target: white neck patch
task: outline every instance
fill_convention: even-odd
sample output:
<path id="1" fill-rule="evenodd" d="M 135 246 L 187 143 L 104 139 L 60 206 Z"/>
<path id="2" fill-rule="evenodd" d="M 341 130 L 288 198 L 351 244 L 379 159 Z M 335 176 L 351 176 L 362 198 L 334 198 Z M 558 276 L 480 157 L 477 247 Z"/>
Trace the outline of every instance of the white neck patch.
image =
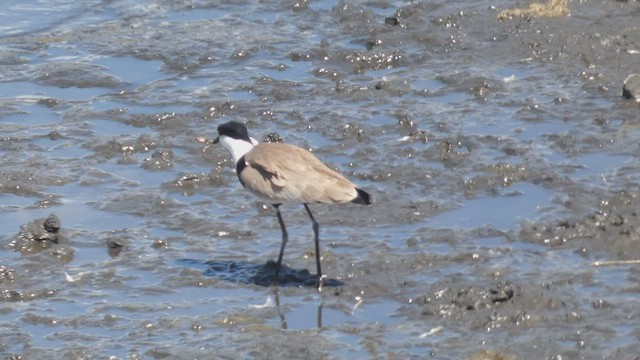
<path id="1" fill-rule="evenodd" d="M 252 149 L 256 144 L 247 142 L 246 140 L 235 139 L 225 135 L 219 136 L 219 141 L 231 155 L 235 164 L 237 164 L 239 159 Z"/>

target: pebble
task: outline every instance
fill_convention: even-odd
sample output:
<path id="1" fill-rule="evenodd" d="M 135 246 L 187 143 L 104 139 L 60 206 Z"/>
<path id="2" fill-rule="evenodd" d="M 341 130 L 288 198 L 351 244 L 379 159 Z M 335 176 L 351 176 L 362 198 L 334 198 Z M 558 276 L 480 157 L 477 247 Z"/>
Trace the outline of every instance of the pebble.
<path id="1" fill-rule="evenodd" d="M 638 102 L 640 102 L 640 74 L 632 74 L 627 77 L 624 82 L 622 95 L 627 99 L 634 99 Z"/>

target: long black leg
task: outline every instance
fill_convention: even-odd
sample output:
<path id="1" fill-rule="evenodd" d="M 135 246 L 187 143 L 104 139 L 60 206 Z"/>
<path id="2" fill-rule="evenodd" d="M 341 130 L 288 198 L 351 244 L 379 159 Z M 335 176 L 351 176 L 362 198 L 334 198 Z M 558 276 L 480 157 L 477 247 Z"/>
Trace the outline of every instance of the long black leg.
<path id="1" fill-rule="evenodd" d="M 275 307 L 277 311 L 277 313 L 280 319 L 281 327 L 284 331 L 288 329 L 288 325 L 285 317 L 281 310 L 280 305 L 278 286 L 273 286 L 274 295 L 275 303 Z"/>
<path id="2" fill-rule="evenodd" d="M 279 278 L 279 274 L 283 257 L 285 247 L 288 240 L 288 234 L 279 209 L 280 204 L 273 204 L 277 212 L 277 216 L 282 232 L 282 241 L 275 272 L 275 281 L 277 282 Z"/>
<path id="3" fill-rule="evenodd" d="M 323 282 L 320 259 L 319 233 L 319 225 L 313 216 L 307 204 L 303 204 L 312 222 L 313 226 L 314 233 L 315 249 L 316 263 L 317 267 L 318 283 L 318 289 L 321 290 Z"/>

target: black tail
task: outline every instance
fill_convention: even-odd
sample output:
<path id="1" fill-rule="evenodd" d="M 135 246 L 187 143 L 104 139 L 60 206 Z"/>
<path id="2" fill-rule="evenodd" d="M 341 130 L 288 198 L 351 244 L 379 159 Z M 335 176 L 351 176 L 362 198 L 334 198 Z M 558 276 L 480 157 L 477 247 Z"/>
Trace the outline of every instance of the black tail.
<path id="1" fill-rule="evenodd" d="M 351 202 L 359 204 L 369 205 L 371 204 L 373 200 L 369 194 L 365 191 L 361 189 L 357 188 L 356 189 L 357 195 Z"/>

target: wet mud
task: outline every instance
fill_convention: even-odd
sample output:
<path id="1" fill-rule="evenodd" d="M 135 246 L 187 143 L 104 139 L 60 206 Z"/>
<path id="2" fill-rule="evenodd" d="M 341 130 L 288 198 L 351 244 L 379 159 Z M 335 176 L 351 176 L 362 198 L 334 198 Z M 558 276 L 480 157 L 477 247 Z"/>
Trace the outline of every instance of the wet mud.
<path id="1" fill-rule="evenodd" d="M 150 358 L 505 359 L 632 359 L 640 353 L 638 320 L 640 172 L 637 88 L 631 75 L 640 72 L 639 1 L 512 3 L 508 2 L 284 1 L 267 4 L 254 1 L 133 2 L 96 0 L 84 2 L 45 1 L 45 10 L 8 7 L 25 22 L 7 22 L 0 38 L 0 238 L 0 355 L 12 359 Z M 231 120 L 245 122 L 253 138 L 304 146 L 373 195 L 376 202 L 370 207 L 311 205 L 320 228 L 325 288 L 317 292 L 311 225 L 302 207 L 282 207 L 290 233 L 282 279 L 273 287 L 280 232 L 272 207 L 253 198 L 237 182 L 229 154 L 211 142 L 218 124 Z"/>

